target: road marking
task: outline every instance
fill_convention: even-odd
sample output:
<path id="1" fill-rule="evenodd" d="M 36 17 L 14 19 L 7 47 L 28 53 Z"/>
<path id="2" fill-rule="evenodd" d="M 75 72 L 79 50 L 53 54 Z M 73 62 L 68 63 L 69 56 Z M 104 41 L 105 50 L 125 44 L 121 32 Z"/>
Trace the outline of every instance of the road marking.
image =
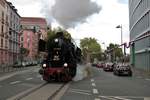
<path id="1" fill-rule="evenodd" d="M 75 91 L 84 92 L 89 92 L 90 94 L 91 91 L 78 89 L 71 89 L 71 91 Z"/>
<path id="2" fill-rule="evenodd" d="M 148 79 L 147 77 L 145 80 L 150 81 L 149 77 Z"/>
<path id="3" fill-rule="evenodd" d="M 41 78 L 42 76 L 41 75 L 37 75 L 37 78 Z"/>
<path id="4" fill-rule="evenodd" d="M 98 90 L 97 89 L 93 89 L 93 94 L 98 94 Z"/>
<path id="5" fill-rule="evenodd" d="M 9 83 L 13 85 L 14 84 L 16 84 L 22 82 L 20 81 L 13 81 L 15 82 L 11 82 Z"/>
<path id="6" fill-rule="evenodd" d="M 99 97 L 111 100 L 117 100 L 115 99 L 110 97 L 102 96 L 101 96 Z"/>
<path id="7" fill-rule="evenodd" d="M 91 86 L 96 87 L 96 84 L 94 83 L 91 84 L 93 85 Z"/>
<path id="8" fill-rule="evenodd" d="M 93 100 L 100 100 L 102 99 L 96 98 Z"/>
<path id="9" fill-rule="evenodd" d="M 133 100 L 133 99 L 140 99 L 141 100 L 142 99 L 142 100 L 150 100 L 150 97 L 143 97 L 143 96 L 102 96 L 102 95 L 98 96 L 99 98 L 105 98 L 110 100 L 118 100 L 118 99 L 121 99 L 121 100 Z M 130 98 L 130 99 L 125 99 L 125 98 Z M 115 97 L 116 99 L 114 99 Z M 117 98 L 119 98 L 117 99 Z M 117 97 L 117 98 L 116 97 Z"/>
<path id="10" fill-rule="evenodd" d="M 75 91 L 71 90 L 68 92 L 71 92 L 81 94 L 88 95 L 92 95 L 92 94 L 84 92 L 79 91 Z"/>
<path id="11" fill-rule="evenodd" d="M 35 85 L 36 84 L 26 83 L 22 83 L 21 85 L 29 87 L 34 87 Z"/>
<path id="12" fill-rule="evenodd" d="M 145 97 L 144 100 L 150 100 L 150 97 Z"/>
<path id="13" fill-rule="evenodd" d="M 32 80 L 34 78 L 28 78 L 25 80 Z"/>
<path id="14" fill-rule="evenodd" d="M 130 100 L 132 99 L 128 99 L 119 97 L 115 97 L 113 98 L 124 100 Z"/>
<path id="15" fill-rule="evenodd" d="M 94 82 L 94 79 L 91 79 L 91 82 Z"/>

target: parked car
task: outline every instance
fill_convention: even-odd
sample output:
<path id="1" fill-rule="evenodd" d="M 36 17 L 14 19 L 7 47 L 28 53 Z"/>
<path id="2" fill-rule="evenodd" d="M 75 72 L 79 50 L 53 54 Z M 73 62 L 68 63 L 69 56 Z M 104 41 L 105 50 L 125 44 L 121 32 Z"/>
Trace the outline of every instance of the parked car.
<path id="1" fill-rule="evenodd" d="M 21 67 L 21 62 L 15 62 L 13 65 L 14 68 L 18 68 Z"/>
<path id="2" fill-rule="evenodd" d="M 114 67 L 114 72 L 113 70 L 114 75 L 119 75 L 117 76 L 122 75 L 132 76 L 132 71 L 130 65 L 126 64 L 119 64 L 121 65 L 116 65 L 118 66 Z"/>
<path id="3" fill-rule="evenodd" d="M 97 64 L 96 63 L 92 63 L 92 66 L 95 67 L 96 67 Z"/>
<path id="4" fill-rule="evenodd" d="M 100 62 L 96 64 L 96 67 L 98 68 L 102 68 L 106 65 L 105 64 L 104 62 Z"/>
<path id="5" fill-rule="evenodd" d="M 114 66 L 113 68 L 113 63 L 109 62 L 110 63 L 106 63 L 106 64 L 103 68 L 104 71 L 111 71 L 112 73 Z"/>
<path id="6" fill-rule="evenodd" d="M 26 62 L 22 62 L 22 66 L 25 67 L 27 66 L 27 63 Z"/>

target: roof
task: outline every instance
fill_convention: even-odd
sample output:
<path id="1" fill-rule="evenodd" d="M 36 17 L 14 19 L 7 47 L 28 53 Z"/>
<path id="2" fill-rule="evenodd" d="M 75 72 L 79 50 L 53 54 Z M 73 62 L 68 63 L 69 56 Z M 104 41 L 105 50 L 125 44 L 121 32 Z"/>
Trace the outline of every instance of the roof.
<path id="1" fill-rule="evenodd" d="M 20 17 L 22 17 L 18 14 L 17 10 L 18 11 L 12 3 L 7 1 L 8 0 L 4 0 L 15 13 Z"/>
<path id="2" fill-rule="evenodd" d="M 21 23 L 35 24 L 47 24 L 46 19 L 45 18 L 35 17 L 21 17 Z"/>

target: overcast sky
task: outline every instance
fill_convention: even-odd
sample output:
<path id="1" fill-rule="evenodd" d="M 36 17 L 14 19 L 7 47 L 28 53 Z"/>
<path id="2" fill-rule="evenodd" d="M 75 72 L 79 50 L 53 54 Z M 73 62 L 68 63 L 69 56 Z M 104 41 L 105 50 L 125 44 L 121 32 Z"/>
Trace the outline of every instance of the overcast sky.
<path id="1" fill-rule="evenodd" d="M 60 25 L 68 29 L 69 32 L 72 33 L 72 37 L 76 39 L 76 40 L 81 39 L 85 37 L 93 37 L 97 39 L 99 43 L 101 43 L 102 48 L 104 48 L 104 45 L 102 45 L 103 42 L 107 45 L 112 42 L 113 43 L 121 44 L 121 33 L 120 29 L 117 29 L 116 26 L 122 24 L 123 30 L 123 41 L 128 43 L 129 39 L 129 30 L 128 5 L 128 0 L 77 0 L 6 0 L 12 2 L 14 6 L 18 9 L 18 12 L 21 16 L 26 17 L 44 17 L 48 18 L 50 22 L 51 22 L 53 27 Z"/>

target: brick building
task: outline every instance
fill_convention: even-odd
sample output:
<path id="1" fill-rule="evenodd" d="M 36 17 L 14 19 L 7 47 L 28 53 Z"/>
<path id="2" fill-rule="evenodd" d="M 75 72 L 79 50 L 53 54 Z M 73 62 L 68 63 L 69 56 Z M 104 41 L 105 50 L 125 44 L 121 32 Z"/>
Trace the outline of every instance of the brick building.
<path id="1" fill-rule="evenodd" d="M 29 50 L 29 52 L 28 56 L 24 57 L 24 60 L 27 61 L 32 61 L 36 60 L 36 58 L 38 55 L 38 45 L 39 37 L 40 39 L 42 35 L 42 38 L 46 38 L 47 36 L 47 23 L 45 19 L 44 18 L 28 17 L 22 17 L 21 20 L 22 34 L 20 38 L 21 42 L 21 46 Z"/>

